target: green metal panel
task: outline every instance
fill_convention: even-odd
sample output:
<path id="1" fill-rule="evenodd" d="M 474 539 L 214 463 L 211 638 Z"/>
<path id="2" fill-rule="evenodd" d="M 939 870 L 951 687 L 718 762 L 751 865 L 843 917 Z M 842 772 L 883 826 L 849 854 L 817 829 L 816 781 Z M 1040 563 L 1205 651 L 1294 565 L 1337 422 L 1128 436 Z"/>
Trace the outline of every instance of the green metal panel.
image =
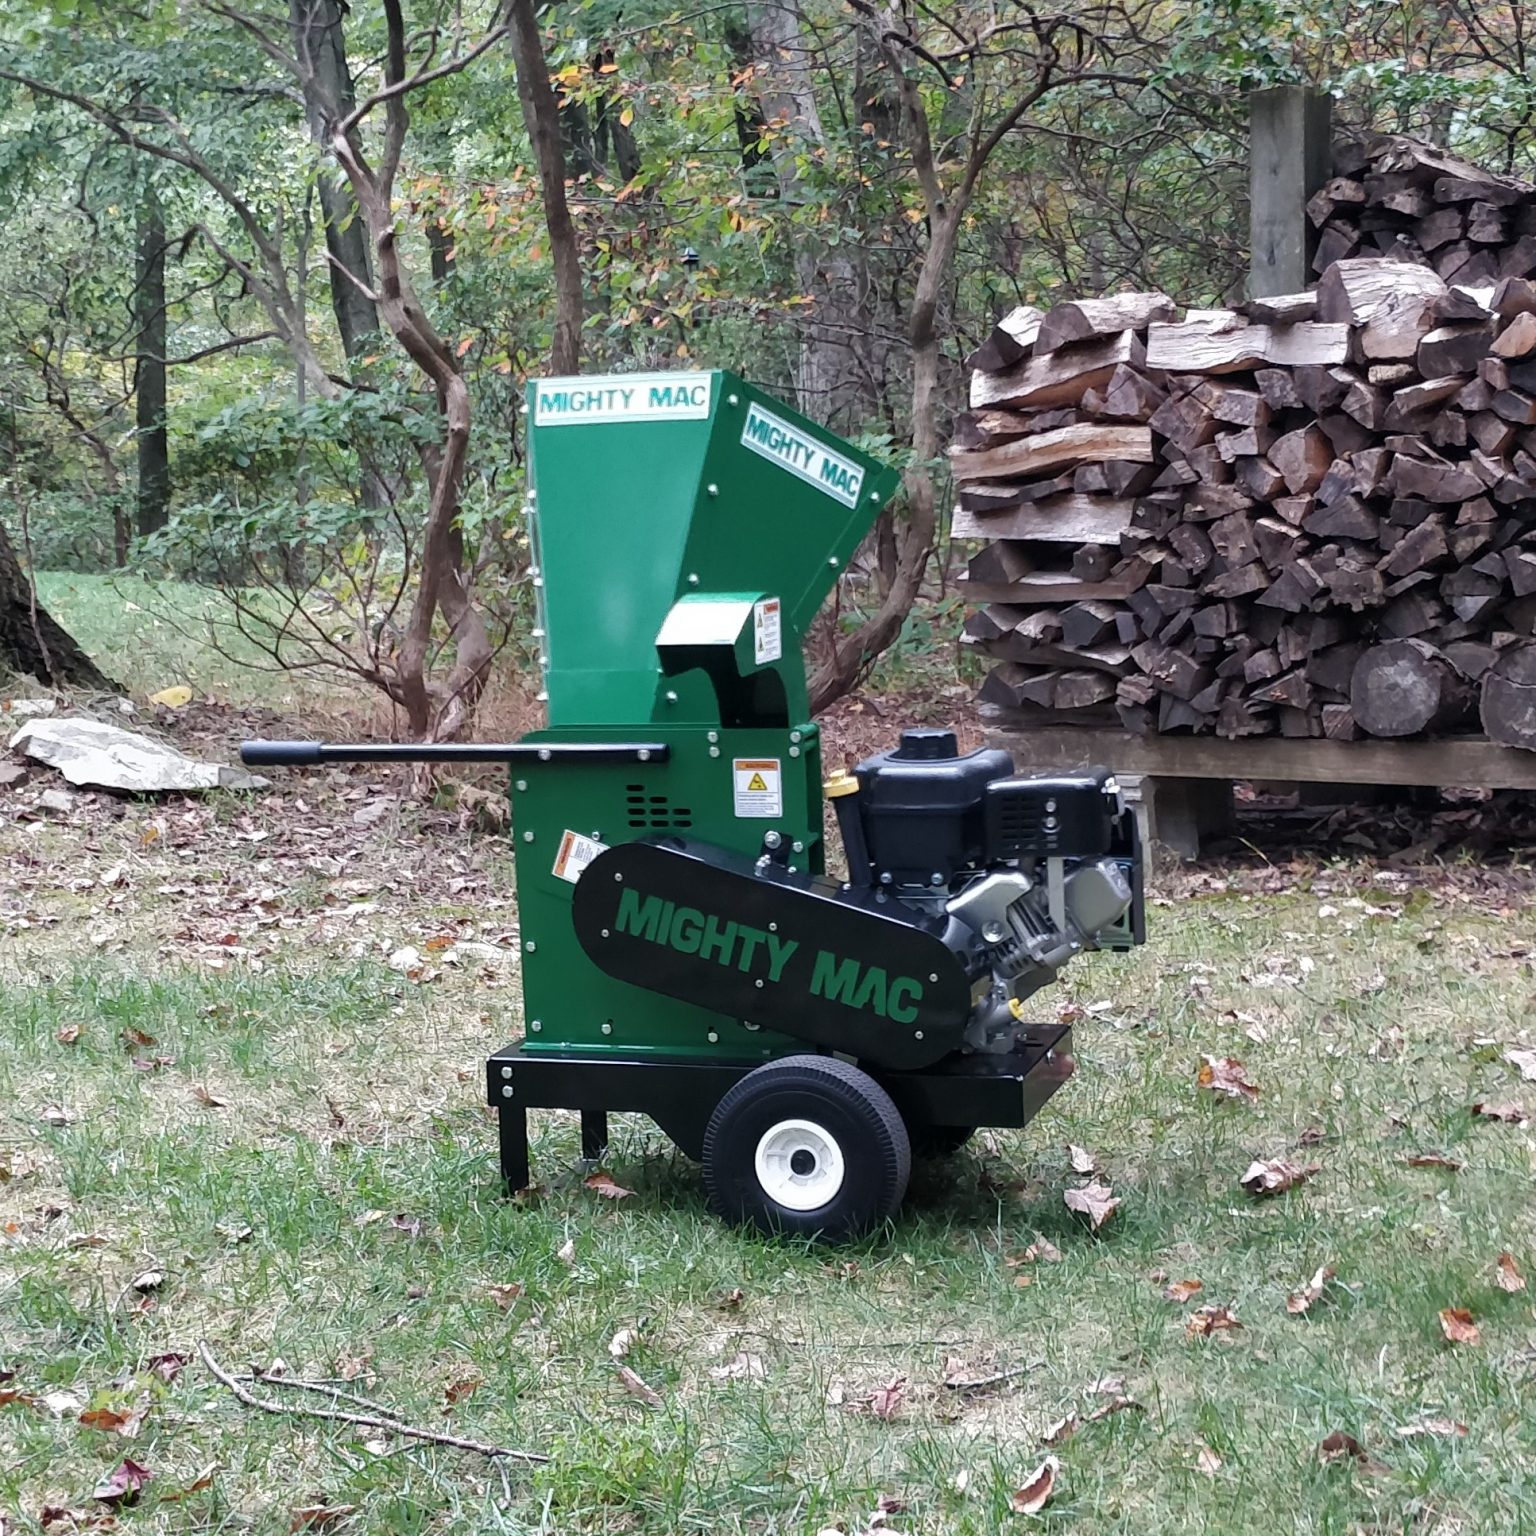
<path id="1" fill-rule="evenodd" d="M 683 596 L 759 592 L 782 598 L 783 658 L 778 664 L 792 719 L 805 714 L 800 642 L 815 612 L 897 483 L 895 474 L 731 374 L 720 372 L 533 381 L 529 386 L 532 491 L 530 497 L 550 725 L 709 723 L 719 718 L 714 693 L 704 675 L 661 676 L 656 637 L 674 604 Z"/>
<path id="2" fill-rule="evenodd" d="M 748 855 L 758 854 L 765 831 L 777 830 L 790 842 L 794 867 L 818 873 L 823 869 L 819 732 L 804 724 L 790 731 L 649 728 L 649 736 L 672 748 L 668 762 L 631 766 L 519 764 L 513 774 L 512 795 L 527 1045 L 530 1050 L 580 1049 L 620 1054 L 663 1053 L 758 1059 L 802 1048 L 796 1041 L 608 978 L 589 961 L 571 929 L 573 881 L 555 872 L 567 833 L 608 845 L 670 830 Z M 778 815 L 741 815 L 736 791 L 737 763 L 777 763 L 781 803 Z M 619 740 L 614 730 L 567 728 L 530 735 L 529 740 Z"/>
<path id="3" fill-rule="evenodd" d="M 819 732 L 807 720 L 802 637 L 822 602 L 897 484 L 896 475 L 727 372 L 534 381 L 529 386 L 531 465 L 530 508 L 549 725 L 528 740 L 664 741 L 670 757 L 632 766 L 519 764 L 512 793 L 528 1051 L 684 1055 L 752 1061 L 802 1048 L 795 1040 L 607 977 L 588 960 L 572 928 L 573 864 L 583 839 L 605 845 L 670 830 L 754 857 L 771 829 L 793 848 L 792 865 L 818 874 L 823 868 Z"/>

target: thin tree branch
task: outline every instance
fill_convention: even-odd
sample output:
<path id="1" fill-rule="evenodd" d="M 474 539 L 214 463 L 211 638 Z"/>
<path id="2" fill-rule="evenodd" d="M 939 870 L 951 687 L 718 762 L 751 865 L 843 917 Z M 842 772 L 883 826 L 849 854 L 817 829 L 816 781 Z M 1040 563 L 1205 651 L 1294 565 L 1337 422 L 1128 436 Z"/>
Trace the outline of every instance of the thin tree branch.
<path id="1" fill-rule="evenodd" d="M 218 1362 L 206 1340 L 198 1340 L 198 1350 L 207 1368 L 242 1404 L 274 1415 L 303 1417 L 379 1430 L 426 1442 L 469 1451 L 492 1459 L 501 1458 L 535 1464 L 547 1463 L 551 1458 L 545 1454 L 502 1447 L 409 1424 L 391 1417 L 287 1404 L 255 1396 Z M 266 1378 L 276 1384 L 276 1378 Z"/>

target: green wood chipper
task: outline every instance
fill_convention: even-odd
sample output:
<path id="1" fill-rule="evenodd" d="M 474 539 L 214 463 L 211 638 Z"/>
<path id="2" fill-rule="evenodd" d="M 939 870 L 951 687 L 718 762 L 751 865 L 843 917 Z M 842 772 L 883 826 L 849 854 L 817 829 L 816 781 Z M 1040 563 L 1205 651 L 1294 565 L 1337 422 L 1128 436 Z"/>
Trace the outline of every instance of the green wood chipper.
<path id="1" fill-rule="evenodd" d="M 488 1060 L 488 1099 L 499 1115 L 502 1173 L 510 1189 L 528 1184 L 528 1110 L 580 1110 L 584 1157 L 602 1155 L 610 1110 L 646 1113 L 702 1170 L 717 1211 L 767 1230 L 846 1238 L 883 1221 L 903 1200 L 912 1156 L 953 1151 L 979 1126 L 1022 1127 L 1073 1071 L 1069 1028 L 1029 1020 L 1023 1002 L 1078 952 L 1139 942 L 1144 914 L 1135 826 L 1107 772 L 1022 778 L 1003 750 L 959 751 L 952 731 L 907 729 L 893 748 L 823 782 L 820 733 L 809 717 L 802 643 L 815 614 L 898 483 L 895 473 L 726 371 L 556 379 L 529 385 L 531 483 L 527 504 L 547 726 L 512 744 L 342 745 L 255 741 L 241 755 L 252 767 L 343 761 L 498 761 L 510 766 L 525 1035 Z M 822 797 L 834 809 L 847 877 L 826 874 Z"/>

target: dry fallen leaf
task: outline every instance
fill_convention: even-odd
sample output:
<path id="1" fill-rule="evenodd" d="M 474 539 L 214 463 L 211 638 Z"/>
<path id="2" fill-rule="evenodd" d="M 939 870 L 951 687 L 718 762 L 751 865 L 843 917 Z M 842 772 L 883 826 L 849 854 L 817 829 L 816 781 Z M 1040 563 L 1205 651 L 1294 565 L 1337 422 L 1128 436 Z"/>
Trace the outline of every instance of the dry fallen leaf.
<path id="1" fill-rule="evenodd" d="M 1128 1410 L 1143 1411 L 1143 1405 L 1127 1395 L 1117 1395 L 1088 1414 L 1082 1422 L 1087 1423 L 1097 1422 L 1117 1413 Z"/>
<path id="2" fill-rule="evenodd" d="M 491 1284 L 485 1287 L 486 1293 L 502 1311 L 508 1310 L 524 1294 L 524 1288 L 520 1283 Z"/>
<path id="3" fill-rule="evenodd" d="M 1480 1333 L 1470 1310 L 1464 1308 L 1448 1307 L 1440 1310 L 1439 1319 L 1441 1329 L 1447 1341 L 1458 1344 L 1480 1345 Z"/>
<path id="4" fill-rule="evenodd" d="M 1362 1444 L 1354 1437 L 1345 1432 L 1336 1430 L 1330 1433 L 1318 1444 L 1317 1451 L 1320 1460 L 1327 1462 L 1337 1461 L 1347 1456 L 1360 1461 L 1365 1459 L 1366 1453 Z"/>
<path id="5" fill-rule="evenodd" d="M 1163 1299 L 1181 1305 L 1189 1300 L 1203 1289 L 1203 1283 L 1198 1279 L 1186 1279 L 1170 1283 L 1163 1292 Z"/>
<path id="6" fill-rule="evenodd" d="M 574 1239 L 568 1238 L 556 1252 L 557 1259 L 568 1266 L 573 1265 L 575 1260 L 575 1248 Z"/>
<path id="7" fill-rule="evenodd" d="M 1223 1464 L 1222 1459 L 1213 1449 L 1202 1443 L 1196 1459 L 1196 1469 L 1208 1477 L 1214 1477 Z"/>
<path id="8" fill-rule="evenodd" d="M 220 1108 L 227 1107 L 227 1101 L 216 1096 L 205 1085 L 195 1085 L 192 1090 L 192 1096 L 200 1103 L 209 1108 Z"/>
<path id="9" fill-rule="evenodd" d="M 616 1360 L 625 1358 L 639 1338 L 638 1330 L 626 1327 L 618 1330 L 609 1341 L 608 1350 L 610 1356 Z"/>
<path id="10" fill-rule="evenodd" d="M 139 1028 L 129 1026 L 123 1028 L 119 1033 L 119 1038 L 123 1045 L 128 1049 L 153 1047 L 157 1042 L 156 1038 Z"/>
<path id="11" fill-rule="evenodd" d="M 1096 1161 L 1092 1153 L 1079 1145 L 1068 1144 L 1067 1150 L 1071 1167 L 1075 1173 L 1086 1176 L 1092 1174 L 1096 1171 Z"/>
<path id="12" fill-rule="evenodd" d="M 1526 1289 L 1526 1280 L 1510 1252 L 1502 1252 L 1495 1261 L 1494 1282 L 1502 1290 L 1513 1293 Z"/>
<path id="13" fill-rule="evenodd" d="M 1454 1172 L 1460 1171 L 1464 1165 L 1461 1161 L 1438 1154 L 1421 1153 L 1408 1156 L 1402 1160 L 1406 1166 L 1424 1168 L 1436 1168 Z"/>
<path id="14" fill-rule="evenodd" d="M 1084 1215 L 1088 1218 L 1091 1230 L 1098 1230 L 1121 1203 L 1119 1198 L 1112 1195 L 1109 1185 L 1095 1181 L 1085 1186 L 1066 1190 L 1063 1196 L 1064 1202 L 1069 1209 Z"/>
<path id="15" fill-rule="evenodd" d="M 78 1420 L 81 1424 L 104 1433 L 114 1433 L 129 1439 L 136 1437 L 149 1410 L 148 1395 L 134 1407 L 129 1409 L 110 1406 L 84 1411 L 79 1414 Z"/>
<path id="16" fill-rule="evenodd" d="M 1052 1496 L 1061 1462 L 1053 1455 L 1049 1455 L 1025 1480 L 1011 1495 L 1010 1506 L 1015 1513 L 1033 1514 L 1042 1509 Z"/>
<path id="17" fill-rule="evenodd" d="M 1209 1336 L 1217 1332 L 1241 1330 L 1242 1325 L 1230 1308 L 1224 1305 L 1212 1304 L 1197 1309 L 1186 1319 L 1186 1335 L 1191 1338 Z"/>
<path id="18" fill-rule="evenodd" d="M 1257 1100 L 1260 1089 L 1247 1079 L 1243 1063 L 1235 1057 L 1218 1058 L 1203 1054 L 1197 1076 L 1198 1086 L 1237 1099 Z"/>
<path id="19" fill-rule="evenodd" d="M 1059 1446 L 1074 1434 L 1079 1426 L 1080 1421 L 1076 1412 L 1070 1412 L 1061 1419 L 1050 1425 L 1039 1437 L 1041 1444 L 1051 1447 Z"/>
<path id="20" fill-rule="evenodd" d="M 709 1373 L 712 1378 L 720 1380 L 764 1380 L 767 1374 L 760 1356 L 740 1350 L 730 1361 L 722 1365 L 709 1368 Z"/>
<path id="21" fill-rule="evenodd" d="M 78 1024 L 71 1024 L 63 1027 L 58 1030 L 55 1038 L 60 1044 L 73 1045 L 79 1040 L 82 1030 L 82 1026 Z"/>
<path id="22" fill-rule="evenodd" d="M 618 1376 L 625 1389 L 633 1396 L 650 1406 L 659 1407 L 663 1402 L 662 1396 L 651 1387 L 630 1367 L 621 1364 L 618 1369 Z"/>
<path id="23" fill-rule="evenodd" d="M 1525 1124 L 1529 1117 L 1523 1106 L 1512 1102 L 1493 1104 L 1478 1102 L 1471 1105 L 1471 1112 L 1475 1116 L 1500 1122 L 1521 1125 Z"/>
<path id="24" fill-rule="evenodd" d="M 1061 1252 L 1053 1243 L 1036 1233 L 1036 1239 L 1023 1251 L 1022 1258 L 1023 1262 L 1034 1262 L 1038 1260 L 1049 1263 L 1060 1263 L 1064 1257 Z"/>
<path id="25" fill-rule="evenodd" d="M 1410 1438 L 1422 1436 L 1430 1436 L 1456 1438 L 1466 1436 L 1469 1428 L 1464 1424 L 1447 1418 L 1432 1418 L 1421 1420 L 1398 1428 L 1393 1432 L 1400 1438 Z"/>
<path id="26" fill-rule="evenodd" d="M 1284 1159 L 1254 1160 L 1242 1176 L 1240 1182 L 1249 1193 L 1259 1197 L 1280 1194 L 1298 1186 L 1321 1169 L 1321 1165 L 1314 1163 L 1299 1165 Z"/>
<path id="27" fill-rule="evenodd" d="M 113 1506 L 130 1506 L 136 1502 L 141 1491 L 153 1475 L 147 1468 L 126 1457 L 123 1462 L 96 1485 L 92 1495 L 97 1501 Z"/>
<path id="28" fill-rule="evenodd" d="M 343 1381 L 352 1381 L 367 1377 L 370 1373 L 370 1368 L 372 1357 L 371 1352 L 365 1351 L 361 1354 L 354 1354 L 344 1351 L 337 1357 L 337 1374 Z"/>
<path id="29" fill-rule="evenodd" d="M 315 1504 L 298 1508 L 293 1511 L 290 1524 L 290 1532 L 326 1529 L 344 1520 L 356 1511 L 356 1505 L 339 1505 Z"/>
<path id="30" fill-rule="evenodd" d="M 871 1393 L 868 1399 L 868 1408 L 871 1415 L 875 1418 L 888 1423 L 896 1417 L 900 1410 L 904 1395 L 905 1377 L 895 1377 Z"/>
<path id="31" fill-rule="evenodd" d="M 168 1384 L 175 1381 L 190 1358 L 187 1354 L 168 1352 L 151 1356 L 147 1363 L 148 1370 L 159 1377 Z"/>
<path id="32" fill-rule="evenodd" d="M 608 1173 L 598 1169 L 586 1177 L 583 1182 L 585 1187 L 606 1198 L 618 1201 L 635 1194 L 634 1192 L 617 1184 Z"/>
<path id="33" fill-rule="evenodd" d="M 450 1382 L 444 1391 L 444 1403 L 446 1411 L 470 1396 L 483 1385 L 483 1378 L 476 1375 L 468 1375 Z"/>
<path id="34" fill-rule="evenodd" d="M 1288 1297 L 1286 1305 L 1287 1312 L 1293 1315 L 1304 1315 L 1321 1296 L 1328 1283 L 1337 1273 L 1333 1266 L 1320 1266 L 1305 1286 Z"/>
<path id="35" fill-rule="evenodd" d="M 175 1503 L 187 1498 L 196 1493 L 204 1491 L 212 1486 L 217 1468 L 215 1464 L 208 1467 L 193 1481 L 181 1489 L 160 1494 L 160 1503 Z"/>
<path id="36" fill-rule="evenodd" d="M 47 1105 L 39 1113 L 38 1117 L 41 1122 L 56 1128 L 63 1128 L 71 1123 L 72 1117 L 64 1107 L 59 1105 Z"/>
<path id="37" fill-rule="evenodd" d="M 744 1301 L 744 1292 L 742 1288 L 736 1287 L 729 1291 L 722 1293 L 717 1297 L 716 1305 L 720 1310 L 729 1311 L 739 1310 Z"/>
<path id="38" fill-rule="evenodd" d="M 1536 1081 L 1536 1050 L 1509 1050 L 1504 1053 L 1504 1060 L 1517 1068 L 1522 1078 L 1527 1081 Z"/>

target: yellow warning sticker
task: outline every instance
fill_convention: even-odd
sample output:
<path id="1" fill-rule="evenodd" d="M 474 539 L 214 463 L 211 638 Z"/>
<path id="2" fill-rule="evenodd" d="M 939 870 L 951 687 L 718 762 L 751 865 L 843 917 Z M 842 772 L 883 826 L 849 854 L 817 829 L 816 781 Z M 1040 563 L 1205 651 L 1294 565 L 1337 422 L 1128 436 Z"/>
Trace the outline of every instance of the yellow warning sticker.
<path id="1" fill-rule="evenodd" d="M 783 813 L 781 760 L 776 759 L 734 759 L 732 763 L 734 812 L 738 818 L 779 818 Z"/>

